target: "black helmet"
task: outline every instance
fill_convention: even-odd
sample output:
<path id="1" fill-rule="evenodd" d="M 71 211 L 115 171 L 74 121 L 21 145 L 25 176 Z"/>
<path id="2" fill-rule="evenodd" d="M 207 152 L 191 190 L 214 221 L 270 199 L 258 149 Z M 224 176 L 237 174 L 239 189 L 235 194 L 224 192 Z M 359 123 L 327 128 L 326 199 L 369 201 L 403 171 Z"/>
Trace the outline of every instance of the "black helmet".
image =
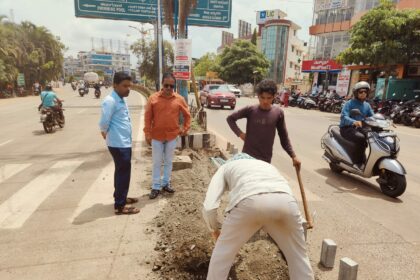
<path id="1" fill-rule="evenodd" d="M 48 83 L 45 88 L 46 91 L 52 91 L 52 87 L 51 83 Z"/>

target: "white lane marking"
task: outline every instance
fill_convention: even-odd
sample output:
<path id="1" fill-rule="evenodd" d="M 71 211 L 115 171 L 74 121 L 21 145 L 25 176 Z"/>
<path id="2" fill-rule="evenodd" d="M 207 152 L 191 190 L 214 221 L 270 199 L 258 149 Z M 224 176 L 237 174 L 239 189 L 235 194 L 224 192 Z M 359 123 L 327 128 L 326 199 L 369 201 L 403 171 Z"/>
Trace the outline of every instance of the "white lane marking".
<path id="1" fill-rule="evenodd" d="M 69 220 L 72 224 L 82 212 L 90 208 L 96 204 L 110 205 L 114 205 L 114 200 L 112 195 L 114 191 L 113 182 L 114 167 L 114 163 L 110 162 L 103 170 L 80 201 Z"/>
<path id="2" fill-rule="evenodd" d="M 0 143 L 0 146 L 2 146 L 14 141 L 14 139 L 9 139 L 11 140 L 8 140 L 2 143 Z"/>
<path id="3" fill-rule="evenodd" d="M 45 199 L 57 189 L 76 168 L 82 164 L 82 161 L 59 161 L 43 173 L 30 182 L 12 196 L 2 204 L 0 206 L 0 228 L 7 228 L 11 229 L 16 228 L 20 228 Z"/>
<path id="4" fill-rule="evenodd" d="M 32 164 L 7 164 L 5 165 L 0 167 L 0 184 L 16 174 L 30 166 Z"/>

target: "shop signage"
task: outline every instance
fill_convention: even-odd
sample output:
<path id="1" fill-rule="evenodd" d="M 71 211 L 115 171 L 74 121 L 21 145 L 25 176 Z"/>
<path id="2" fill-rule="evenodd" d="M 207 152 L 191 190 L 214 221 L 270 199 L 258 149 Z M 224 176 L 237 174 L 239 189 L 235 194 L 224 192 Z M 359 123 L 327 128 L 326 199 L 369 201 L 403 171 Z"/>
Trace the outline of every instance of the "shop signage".
<path id="1" fill-rule="evenodd" d="M 337 72 L 341 71 L 342 67 L 342 65 L 338 64 L 336 61 L 332 60 L 307 60 L 302 62 L 302 72 Z"/>

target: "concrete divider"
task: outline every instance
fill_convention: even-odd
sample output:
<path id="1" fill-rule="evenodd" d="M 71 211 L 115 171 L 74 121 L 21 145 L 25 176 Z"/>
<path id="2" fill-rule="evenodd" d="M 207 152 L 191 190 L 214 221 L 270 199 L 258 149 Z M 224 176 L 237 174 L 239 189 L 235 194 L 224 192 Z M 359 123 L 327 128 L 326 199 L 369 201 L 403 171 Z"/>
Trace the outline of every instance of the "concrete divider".
<path id="1" fill-rule="evenodd" d="M 335 242 L 333 240 L 329 239 L 324 239 L 322 243 L 321 255 L 320 262 L 324 267 L 329 268 L 333 268 L 334 266 L 335 259 L 337 246 Z"/>
<path id="2" fill-rule="evenodd" d="M 339 275 L 338 280 L 356 280 L 357 278 L 358 267 L 358 263 L 347 257 L 340 259 Z"/>

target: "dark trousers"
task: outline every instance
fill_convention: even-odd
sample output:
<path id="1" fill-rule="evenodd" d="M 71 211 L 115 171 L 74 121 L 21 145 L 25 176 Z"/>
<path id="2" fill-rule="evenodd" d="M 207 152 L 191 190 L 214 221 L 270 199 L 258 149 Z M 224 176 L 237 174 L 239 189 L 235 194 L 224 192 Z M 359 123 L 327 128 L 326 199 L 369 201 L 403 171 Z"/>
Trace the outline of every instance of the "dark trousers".
<path id="1" fill-rule="evenodd" d="M 114 186 L 115 190 L 114 193 L 114 197 L 115 201 L 114 208 L 121 207 L 125 206 L 128 193 L 129 189 L 131 173 L 131 162 L 132 148 L 120 148 L 108 147 L 109 150 L 113 158 L 115 166 L 114 179 Z"/>
<path id="2" fill-rule="evenodd" d="M 352 155 L 352 159 L 353 159 L 355 163 L 362 163 L 366 160 L 365 155 L 366 142 L 365 135 L 352 126 L 346 126 L 348 127 L 344 127 L 340 128 L 340 132 L 341 136 L 347 140 L 356 144 L 358 148 L 356 154 Z"/>

